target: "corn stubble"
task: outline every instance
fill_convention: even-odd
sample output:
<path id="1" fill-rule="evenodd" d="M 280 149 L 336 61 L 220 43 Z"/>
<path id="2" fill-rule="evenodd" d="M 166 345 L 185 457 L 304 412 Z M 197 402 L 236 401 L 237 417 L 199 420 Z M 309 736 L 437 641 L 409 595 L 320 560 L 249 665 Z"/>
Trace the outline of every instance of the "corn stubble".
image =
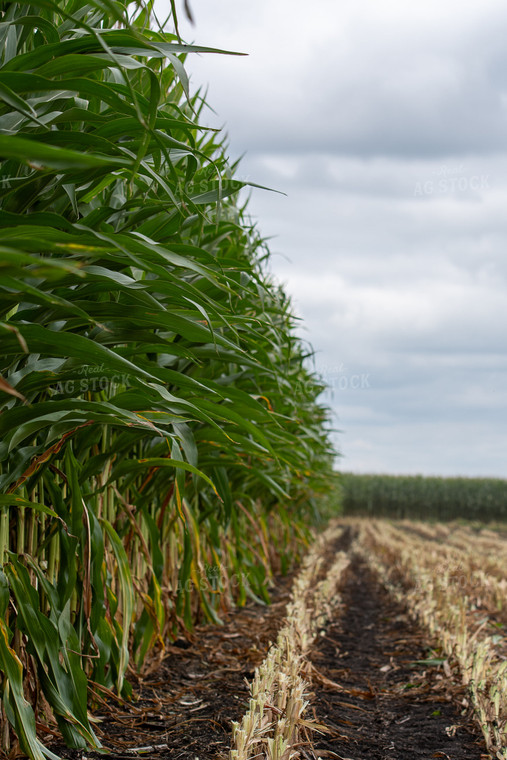
<path id="1" fill-rule="evenodd" d="M 333 525 L 310 552 L 294 585 L 291 603 L 276 643 L 256 673 L 250 688 L 250 707 L 241 722 L 234 725 L 230 760 L 285 760 L 305 756 L 311 744 L 309 729 L 325 731 L 326 727 L 306 720 L 305 675 L 308 671 L 305 658 L 320 627 L 325 624 L 338 600 L 337 587 L 352 554 L 358 553 L 379 576 L 386 587 L 439 644 L 447 659 L 443 663 L 445 675 L 452 677 L 449 663 L 457 666 L 490 755 L 498 760 L 507 759 L 507 641 L 502 632 L 507 622 L 505 611 L 507 549 L 505 537 L 489 529 L 476 530 L 450 523 L 430 525 L 411 521 L 393 522 L 347 518 Z M 347 553 L 339 552 L 325 579 L 316 584 L 325 542 L 345 527 L 351 527 L 356 536 Z"/>
<path id="2" fill-rule="evenodd" d="M 286 619 L 264 661 L 257 669 L 250 687 L 249 707 L 241 722 L 233 724 L 233 740 L 228 760 L 248 760 L 254 758 L 272 760 L 286 760 L 302 756 L 298 748 L 308 745 L 311 731 L 326 730 L 326 727 L 304 717 L 307 706 L 305 673 L 309 670 L 306 657 L 318 632 L 325 624 L 338 600 L 337 587 L 342 574 L 350 562 L 345 552 L 338 552 L 323 578 L 319 577 L 325 551 L 341 533 L 342 529 L 332 525 L 314 544 L 305 559 L 301 570 L 294 583 L 291 600 L 287 608 Z"/>
<path id="3" fill-rule="evenodd" d="M 0 606 L 1 738 L 4 751 L 22 751 L 35 760 L 53 756 L 39 738 L 35 723 L 61 735 L 70 748 L 99 747 L 88 710 L 90 693 L 130 695 L 128 673 L 163 655 L 165 643 L 204 619 L 218 623 L 223 609 L 252 597 L 266 602 L 273 571 L 287 568 L 307 544 L 319 494 L 328 488 L 333 457 L 326 430 L 327 412 L 316 401 L 322 385 L 303 365 L 309 349 L 293 334 L 294 320 L 288 298 L 267 273 L 268 249 L 237 197 L 244 184 L 227 161 L 223 135 L 199 126 L 205 99 L 190 93 L 183 64 L 186 54 L 220 52 L 182 44 L 178 36 L 161 30 L 154 19 L 152 2 L 54 0 L 0 1 L 0 274 Z M 298 714 L 302 697 L 296 693 L 289 709 Z"/>
<path id="4" fill-rule="evenodd" d="M 507 621 L 505 617 L 505 597 L 507 569 L 507 557 L 505 539 L 487 529 L 477 534 L 466 528 L 450 524 L 433 526 L 408 522 L 392 523 L 380 520 L 359 521 L 354 519 L 353 524 L 359 528 L 358 549 L 394 595 L 407 606 L 412 614 L 438 641 L 448 659 L 458 664 L 463 683 L 467 687 L 475 714 L 491 756 L 503 760 L 507 757 L 507 641 L 502 632 Z"/>

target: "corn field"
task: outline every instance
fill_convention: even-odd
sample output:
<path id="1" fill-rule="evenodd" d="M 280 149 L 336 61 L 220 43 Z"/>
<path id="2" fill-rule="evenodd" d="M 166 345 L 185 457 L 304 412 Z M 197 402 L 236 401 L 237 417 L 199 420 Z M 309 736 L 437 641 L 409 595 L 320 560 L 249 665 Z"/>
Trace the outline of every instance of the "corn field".
<path id="1" fill-rule="evenodd" d="M 43 744 L 36 726 L 56 724 L 67 746 L 77 748 L 100 746 L 86 707 L 94 693 L 130 696 L 128 675 L 163 653 L 166 643 L 201 620 L 219 623 L 221 610 L 252 597 L 266 602 L 272 572 L 286 569 L 306 544 L 309 525 L 318 518 L 317 501 L 331 483 L 333 454 L 327 435 L 327 412 L 316 401 L 322 387 L 304 366 L 309 350 L 295 335 L 291 303 L 268 272 L 269 250 L 237 196 L 244 184 L 236 179 L 223 135 L 199 125 L 206 101 L 190 89 L 184 65 L 186 55 L 223 53 L 186 44 L 156 23 L 151 2 L 125 3 L 118 0 L 41 0 L 14 2 L 0 0 L 0 274 L 0 608 L 1 734 L 3 751 L 19 749 L 35 760 L 54 756 Z"/>
<path id="2" fill-rule="evenodd" d="M 453 478 L 416 476 L 362 475 L 343 472 L 340 477 L 340 504 L 345 514 L 361 516 L 437 520 L 441 521 L 461 519 L 489 522 L 494 521 L 505 521 L 507 517 L 507 481 L 502 479 L 457 477 Z"/>

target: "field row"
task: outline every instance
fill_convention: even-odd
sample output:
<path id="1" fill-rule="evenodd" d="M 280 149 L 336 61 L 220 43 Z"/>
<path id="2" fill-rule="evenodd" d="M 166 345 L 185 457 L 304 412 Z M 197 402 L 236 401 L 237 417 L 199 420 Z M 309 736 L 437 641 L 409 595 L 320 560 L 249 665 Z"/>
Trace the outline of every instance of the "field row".
<path id="1" fill-rule="evenodd" d="M 303 675 L 307 668 L 306 658 L 319 629 L 324 626 L 333 608 L 333 603 L 336 599 L 336 588 L 349 561 L 347 555 L 340 551 L 336 553 L 328 567 L 324 567 L 326 554 L 343 532 L 343 528 L 333 526 L 316 542 L 305 560 L 293 587 L 292 598 L 287 608 L 286 620 L 267 656 L 256 672 L 250 687 L 250 698 L 249 707 L 241 722 L 234 724 L 232 747 L 229 760 L 247 760 L 253 757 L 264 757 L 274 760 L 280 760 L 294 756 L 294 750 L 302 741 L 305 728 L 316 728 L 315 723 L 308 720 L 305 711 L 308 705 L 305 693 L 306 685 Z"/>

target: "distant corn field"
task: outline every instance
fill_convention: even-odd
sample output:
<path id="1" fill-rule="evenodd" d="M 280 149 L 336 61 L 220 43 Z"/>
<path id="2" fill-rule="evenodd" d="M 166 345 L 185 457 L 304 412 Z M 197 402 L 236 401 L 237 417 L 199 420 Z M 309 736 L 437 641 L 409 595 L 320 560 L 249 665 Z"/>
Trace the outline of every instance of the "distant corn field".
<path id="1" fill-rule="evenodd" d="M 363 475 L 348 473 L 343 473 L 340 477 L 341 502 L 344 513 L 348 515 L 418 519 L 428 519 L 441 521 L 462 519 L 486 522 L 507 520 L 507 480 L 488 478 L 402 476 L 380 475 Z"/>
<path id="2" fill-rule="evenodd" d="M 329 488 L 333 455 L 326 431 L 327 412 L 315 401 L 323 388 L 303 366 L 308 350 L 294 334 L 290 301 L 265 270 L 269 251 L 237 199 L 241 184 L 228 164 L 223 136 L 198 124 L 205 101 L 189 91 L 183 56 L 203 49 L 181 45 L 179 37 L 156 28 L 151 19 L 152 5 L 114 0 L 37 0 L 0 3 L 0 227 L 0 605 L 1 737 L 4 751 L 18 740 L 21 750 L 36 760 L 51 755 L 37 736 L 36 723 L 56 723 L 68 747 L 99 746 L 86 710 L 89 688 L 128 695 L 127 667 L 142 668 L 144 661 L 163 652 L 164 644 L 202 619 L 219 622 L 222 609 L 251 597 L 267 601 L 270 576 L 291 563 L 304 546 L 320 494 Z"/>

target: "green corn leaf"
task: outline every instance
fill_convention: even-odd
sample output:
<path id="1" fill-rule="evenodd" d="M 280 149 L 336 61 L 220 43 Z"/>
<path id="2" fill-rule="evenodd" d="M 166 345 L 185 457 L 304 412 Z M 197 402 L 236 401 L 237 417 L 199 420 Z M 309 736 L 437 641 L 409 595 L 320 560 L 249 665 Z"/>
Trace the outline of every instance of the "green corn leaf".
<path id="1" fill-rule="evenodd" d="M 42 745 L 37 737 L 35 716 L 31 707 L 24 697 L 23 680 L 23 669 L 22 664 L 15 652 L 9 645 L 8 631 L 4 622 L 0 617 L 0 666 L 7 679 L 7 683 L 4 687 L 4 696 L 9 704 L 13 724 L 22 749 L 33 760 L 43 760 L 47 757 L 51 760 L 59 760 L 59 758 Z"/>
<path id="2" fill-rule="evenodd" d="M 61 656 L 68 644 L 68 640 L 61 640 L 57 626 L 40 611 L 38 596 L 30 581 L 27 569 L 11 553 L 11 561 L 6 567 L 6 573 L 12 590 L 14 594 L 22 621 L 38 665 L 38 672 L 46 698 L 55 712 L 60 728 L 69 744 L 77 748 L 85 746 L 87 742 L 96 748 L 100 745 L 89 723 L 86 709 L 87 691 L 86 678 L 83 673 L 80 658 L 69 667 L 69 660 L 65 657 L 67 668 L 61 663 Z"/>
<path id="3" fill-rule="evenodd" d="M 59 518 L 56 512 L 44 504 L 33 502 L 14 493 L 10 494 L 6 494 L 0 495 L 0 507 L 28 507 L 38 512 L 43 513 L 55 518 Z"/>
<path id="4" fill-rule="evenodd" d="M 103 169 L 125 168 L 131 164 L 128 160 L 111 156 L 87 154 L 50 145 L 45 145 L 39 141 L 29 140 L 22 138 L 0 135 L 0 158 L 7 159 L 17 159 L 39 170 L 46 168 L 62 170 Z"/>
<path id="5" fill-rule="evenodd" d="M 114 530 L 111 524 L 106 519 L 101 519 L 101 524 L 104 528 L 110 541 L 117 561 L 122 599 L 122 634 L 120 648 L 120 659 L 118 665 L 118 682 L 117 684 L 118 692 L 121 693 L 123 688 L 123 682 L 128 663 L 129 655 L 128 647 L 130 626 L 133 614 L 134 600 L 132 581 L 128 559 L 123 545 L 118 535 Z"/>
<path id="6" fill-rule="evenodd" d="M 114 468 L 109 482 L 112 482 L 126 472 L 132 472 L 136 470 L 143 470 L 149 468 L 174 468 L 189 472 L 203 479 L 213 490 L 216 494 L 216 490 L 212 480 L 204 473 L 192 465 L 184 461 L 172 458 L 154 457 L 136 460 L 127 461 Z"/>

